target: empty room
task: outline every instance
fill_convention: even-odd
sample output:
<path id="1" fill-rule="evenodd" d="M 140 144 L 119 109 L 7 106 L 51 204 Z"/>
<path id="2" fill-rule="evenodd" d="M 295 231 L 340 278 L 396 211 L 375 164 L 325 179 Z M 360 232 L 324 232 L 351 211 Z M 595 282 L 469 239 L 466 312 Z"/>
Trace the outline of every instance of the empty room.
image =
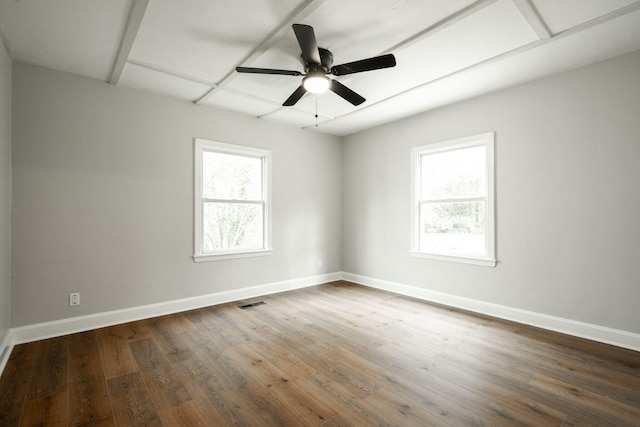
<path id="1" fill-rule="evenodd" d="M 0 0 L 0 426 L 640 426 L 640 0 L 184 0 Z"/>

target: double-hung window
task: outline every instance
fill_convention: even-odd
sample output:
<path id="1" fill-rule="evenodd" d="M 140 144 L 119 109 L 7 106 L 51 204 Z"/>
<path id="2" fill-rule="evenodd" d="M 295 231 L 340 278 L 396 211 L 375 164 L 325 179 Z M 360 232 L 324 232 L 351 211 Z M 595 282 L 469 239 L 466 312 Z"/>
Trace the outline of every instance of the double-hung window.
<path id="1" fill-rule="evenodd" d="M 455 261 L 495 267 L 494 192 L 494 133 L 487 133 L 480 135 L 416 147 L 411 151 L 412 171 L 412 252 L 413 256 L 451 261 Z"/>
<path id="2" fill-rule="evenodd" d="M 271 155 L 270 151 L 200 139 L 195 139 L 195 239 L 194 261 L 204 261 L 270 254 L 271 249 L 270 234 L 270 169 Z"/>

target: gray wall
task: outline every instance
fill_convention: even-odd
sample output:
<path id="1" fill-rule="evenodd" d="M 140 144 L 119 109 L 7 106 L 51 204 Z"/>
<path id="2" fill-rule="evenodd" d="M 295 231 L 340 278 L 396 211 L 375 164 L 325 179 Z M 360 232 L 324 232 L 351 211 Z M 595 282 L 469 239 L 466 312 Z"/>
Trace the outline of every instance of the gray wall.
<path id="1" fill-rule="evenodd" d="M 13 66 L 13 153 L 8 149 L 9 112 L 0 111 L 2 143 L 2 273 L 1 277 L 2 331 L 8 326 L 9 238 L 12 234 L 13 281 L 12 327 L 327 273 L 342 271 L 632 332 L 640 332 L 639 290 L 640 264 L 640 167 L 640 53 L 636 53 L 443 108 L 354 135 L 344 139 L 288 128 L 232 113 L 23 64 Z M 497 205 L 497 268 L 489 268 L 410 257 L 409 158 L 411 146 L 487 132 L 496 131 Z M 274 252 L 272 256 L 197 264 L 192 261 L 193 231 L 193 136 L 271 149 L 274 161 Z M 8 222 L 10 153 L 13 157 L 13 221 L 11 231 Z M 68 308 L 68 292 L 81 292 L 81 307 Z M 8 80 L 9 62 L 4 58 L 1 81 Z M 324 259 L 324 269 L 318 269 L 318 259 Z M 9 108 L 6 95 L 1 108 Z"/>
<path id="2" fill-rule="evenodd" d="M 0 344 L 11 325 L 11 61 L 2 43 L 0 41 Z"/>
<path id="3" fill-rule="evenodd" d="M 224 111 L 63 73 L 16 63 L 13 74 L 13 326 L 18 326 L 282 281 L 341 271 L 342 196 L 341 143 L 339 138 L 291 128 Z M 200 263 L 193 263 L 193 137 L 270 149 L 273 153 L 273 252 L 271 256 Z M 68 293 L 81 292 L 81 306 L 68 308 Z M 318 267 L 318 259 L 325 261 L 322 269 Z"/>
<path id="4" fill-rule="evenodd" d="M 445 293 L 638 333 L 640 329 L 640 156 L 640 51 L 577 70 L 457 104 L 367 131 L 345 138 L 343 152 L 343 267 L 346 272 Z M 410 257 L 410 149 L 414 146 L 482 133 L 496 131 L 497 268 L 490 268 Z"/>

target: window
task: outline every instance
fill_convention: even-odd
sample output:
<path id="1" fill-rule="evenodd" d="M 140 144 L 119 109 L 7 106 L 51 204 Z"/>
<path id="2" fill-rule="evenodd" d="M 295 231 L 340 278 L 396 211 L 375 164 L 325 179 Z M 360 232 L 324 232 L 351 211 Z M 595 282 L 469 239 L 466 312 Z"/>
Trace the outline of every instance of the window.
<path id="1" fill-rule="evenodd" d="M 494 133 L 480 135 L 422 146 L 413 148 L 411 153 L 412 169 L 412 256 L 469 263 L 495 267 L 494 199 Z"/>
<path id="2" fill-rule="evenodd" d="M 269 254 L 271 249 L 270 238 L 270 169 L 271 153 L 267 150 L 222 143 L 200 139 L 195 139 L 195 243 L 194 260 L 198 262 Z"/>

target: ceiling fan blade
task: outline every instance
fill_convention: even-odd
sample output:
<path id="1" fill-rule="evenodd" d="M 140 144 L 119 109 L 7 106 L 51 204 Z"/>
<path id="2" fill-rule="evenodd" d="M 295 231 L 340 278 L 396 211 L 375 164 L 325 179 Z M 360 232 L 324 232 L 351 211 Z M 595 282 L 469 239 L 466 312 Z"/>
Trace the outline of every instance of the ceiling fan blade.
<path id="1" fill-rule="evenodd" d="M 361 96 L 352 90 L 335 80 L 332 80 L 329 89 L 335 93 L 355 106 L 359 105 L 365 102 L 365 98 Z"/>
<path id="2" fill-rule="evenodd" d="M 292 106 L 296 104 L 302 97 L 307 91 L 302 84 L 290 95 L 290 97 L 281 105 L 286 106 Z"/>
<path id="3" fill-rule="evenodd" d="M 331 74 L 338 76 L 386 68 L 394 67 L 397 63 L 393 54 L 387 54 L 385 55 L 379 56 L 338 65 L 331 68 Z"/>
<path id="4" fill-rule="evenodd" d="M 246 73 L 265 74 L 282 75 L 297 76 L 301 76 L 302 74 L 301 72 L 289 70 L 271 69 L 260 68 L 244 67 L 236 67 L 236 71 L 240 73 Z"/>
<path id="5" fill-rule="evenodd" d="M 302 56 L 305 62 L 308 63 L 320 64 L 321 62 L 319 51 L 313 28 L 311 26 L 300 24 L 293 24 L 292 26 L 302 52 Z"/>

